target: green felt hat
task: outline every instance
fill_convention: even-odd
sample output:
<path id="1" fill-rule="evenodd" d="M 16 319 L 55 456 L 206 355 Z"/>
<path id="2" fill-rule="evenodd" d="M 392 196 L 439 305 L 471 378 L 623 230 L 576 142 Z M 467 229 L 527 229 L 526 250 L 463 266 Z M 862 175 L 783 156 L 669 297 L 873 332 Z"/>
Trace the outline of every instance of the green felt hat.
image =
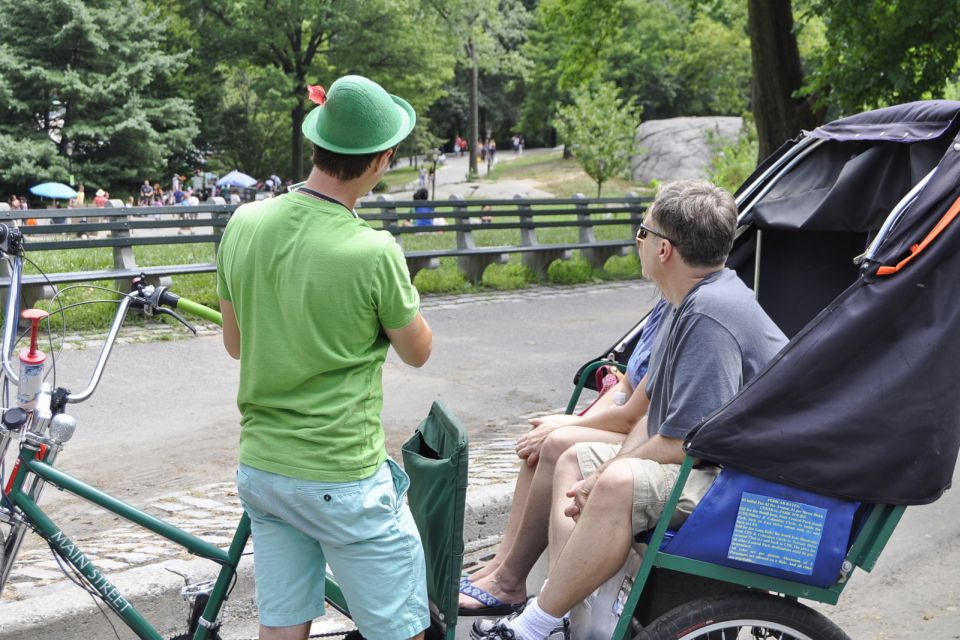
<path id="1" fill-rule="evenodd" d="M 401 98 L 387 93 L 380 85 L 362 76 L 351 75 L 342 77 L 335 81 L 327 92 L 325 101 L 311 111 L 303 121 L 302 132 L 310 141 L 327 150 L 337 153 L 355 155 L 379 152 L 394 147 L 413 131 L 417 116 L 411 105 Z"/>

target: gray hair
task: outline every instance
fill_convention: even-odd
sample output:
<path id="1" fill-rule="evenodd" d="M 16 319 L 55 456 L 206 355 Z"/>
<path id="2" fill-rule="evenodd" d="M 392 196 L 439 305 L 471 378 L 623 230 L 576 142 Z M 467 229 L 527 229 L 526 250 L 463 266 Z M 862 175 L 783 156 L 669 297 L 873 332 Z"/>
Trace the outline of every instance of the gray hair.
<path id="1" fill-rule="evenodd" d="M 723 266 L 732 247 L 736 228 L 737 210 L 733 196 L 726 190 L 704 181 L 682 180 L 661 185 L 654 201 L 648 209 L 647 216 L 652 216 L 666 236 L 673 239 L 685 263 L 694 267 L 708 267 Z"/>

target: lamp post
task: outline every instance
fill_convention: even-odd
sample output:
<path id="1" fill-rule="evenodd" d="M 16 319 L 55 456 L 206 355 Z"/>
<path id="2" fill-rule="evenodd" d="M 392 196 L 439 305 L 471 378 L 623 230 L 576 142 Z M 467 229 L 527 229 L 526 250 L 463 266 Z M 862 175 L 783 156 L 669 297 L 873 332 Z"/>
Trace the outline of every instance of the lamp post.
<path id="1" fill-rule="evenodd" d="M 438 149 L 434 148 L 431 153 L 432 155 L 432 169 L 431 192 L 431 200 L 435 200 L 435 189 L 437 177 L 437 166 L 439 155 Z"/>
<path id="2" fill-rule="evenodd" d="M 68 163 L 69 183 L 72 187 L 74 184 L 74 179 L 72 169 L 72 158 L 74 150 L 74 146 L 72 141 L 68 140 L 65 145 L 65 153 L 68 158 Z"/>

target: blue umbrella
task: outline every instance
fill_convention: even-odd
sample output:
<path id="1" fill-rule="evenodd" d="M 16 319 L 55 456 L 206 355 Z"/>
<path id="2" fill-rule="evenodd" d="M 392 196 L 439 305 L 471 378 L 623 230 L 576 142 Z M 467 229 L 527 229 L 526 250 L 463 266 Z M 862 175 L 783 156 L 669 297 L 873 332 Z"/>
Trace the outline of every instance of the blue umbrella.
<path id="1" fill-rule="evenodd" d="M 62 183 L 52 182 L 46 182 L 34 186 L 29 189 L 31 193 L 38 196 L 56 199 L 70 199 L 77 197 L 77 192 L 69 186 Z"/>
<path id="2" fill-rule="evenodd" d="M 238 187 L 247 188 L 256 184 L 257 180 L 235 169 L 224 176 L 217 181 L 217 186 Z"/>

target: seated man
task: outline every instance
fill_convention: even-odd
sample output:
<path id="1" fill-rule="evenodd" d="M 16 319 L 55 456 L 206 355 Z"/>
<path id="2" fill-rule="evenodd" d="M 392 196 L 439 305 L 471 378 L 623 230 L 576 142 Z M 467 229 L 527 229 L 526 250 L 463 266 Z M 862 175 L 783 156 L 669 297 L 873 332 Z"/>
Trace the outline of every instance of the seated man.
<path id="1" fill-rule="evenodd" d="M 526 462 L 520 470 L 504 535 L 495 557 L 481 569 L 461 581 L 460 615 L 500 615 L 511 612 L 515 606 L 525 603 L 527 598 L 526 578 L 547 545 L 547 532 L 553 492 L 553 479 L 556 462 L 561 454 L 576 443 L 597 441 L 620 444 L 635 423 L 646 415 L 647 407 L 644 378 L 647 371 L 650 353 L 660 320 L 669 305 L 662 297 L 651 310 L 628 364 L 626 375 L 585 411 L 583 415 L 559 414 L 530 419 L 533 428 L 518 439 L 516 449 L 518 456 Z"/>
<path id="2" fill-rule="evenodd" d="M 731 398 L 747 382 L 754 377 L 787 342 L 783 334 L 762 310 L 749 289 L 724 264 L 733 242 L 736 225 L 736 205 L 729 193 L 704 182 L 682 181 L 662 186 L 636 238 L 644 276 L 655 282 L 674 309 L 665 317 L 653 347 L 646 385 L 649 406 L 646 417 L 631 432 L 621 448 L 579 445 L 563 453 L 556 467 L 549 536 L 550 569 L 543 590 L 519 614 L 499 621 L 489 629 L 475 624 L 490 639 L 542 640 L 559 632 L 566 637 L 565 614 L 622 568 L 636 534 L 654 526 L 674 485 L 684 455 L 682 443 L 689 430 Z M 714 474 L 700 469 L 689 478 L 685 501 L 689 511 L 706 491 Z"/>

